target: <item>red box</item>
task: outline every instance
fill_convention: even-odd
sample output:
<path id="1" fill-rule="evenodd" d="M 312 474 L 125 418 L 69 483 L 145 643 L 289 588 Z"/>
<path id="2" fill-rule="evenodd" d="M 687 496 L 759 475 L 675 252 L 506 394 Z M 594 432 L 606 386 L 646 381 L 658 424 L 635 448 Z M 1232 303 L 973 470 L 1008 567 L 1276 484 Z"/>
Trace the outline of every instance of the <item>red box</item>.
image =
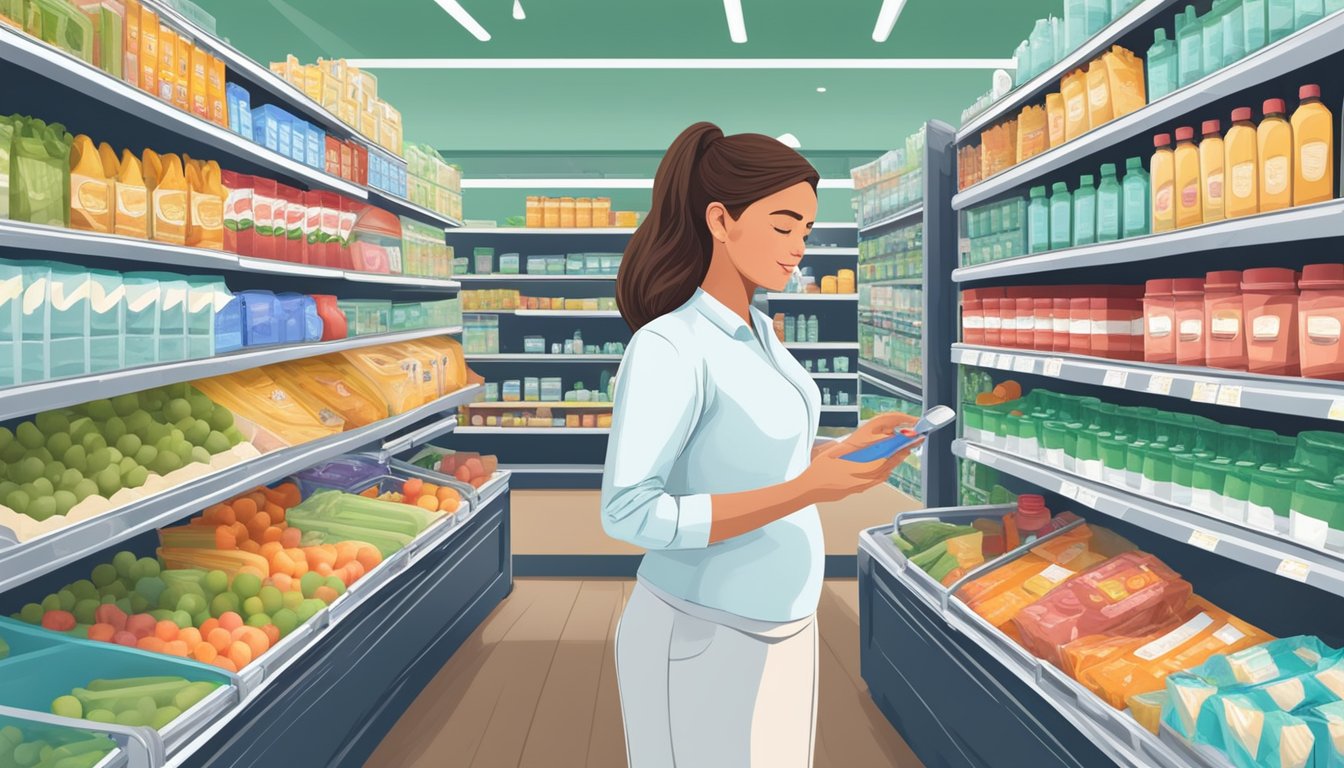
<path id="1" fill-rule="evenodd" d="M 1052 298 L 1052 328 L 1051 351 L 1068 352 L 1070 348 L 1070 299 L 1063 297 Z"/>
<path id="2" fill-rule="evenodd" d="M 341 141 L 330 135 L 326 135 L 325 140 L 325 170 L 328 174 L 341 177 Z"/>
<path id="3" fill-rule="evenodd" d="M 1015 335 L 1016 347 L 1023 349 L 1032 349 L 1034 344 L 1034 329 L 1035 325 L 1034 312 L 1034 299 L 1030 297 L 1015 299 L 1015 310 L 1017 331 Z"/>
<path id="4" fill-rule="evenodd" d="M 1090 341 L 1092 355 L 1112 359 L 1142 359 L 1142 310 L 1139 301 L 1129 298 L 1093 298 L 1090 302 L 1092 332 Z M 1136 343 L 1140 353 L 1135 355 Z"/>
<path id="5" fill-rule="evenodd" d="M 1034 328 L 1032 348 L 1038 351 L 1050 351 L 1053 347 L 1053 323 L 1052 319 L 1054 299 L 1048 298 L 1037 298 L 1033 300 L 1034 314 Z"/>
<path id="6" fill-rule="evenodd" d="M 967 290 L 962 292 L 962 339 L 965 344 L 983 345 L 985 341 L 985 325 L 982 301 L 977 290 Z"/>
<path id="7" fill-rule="evenodd" d="M 1069 352 L 1076 354 L 1088 355 L 1091 351 L 1091 300 L 1087 298 L 1074 298 L 1069 300 L 1070 313 Z"/>
<path id="8" fill-rule="evenodd" d="M 283 254 L 277 255 L 277 244 L 283 241 L 276 239 L 276 213 L 278 198 L 277 183 L 272 179 L 253 177 L 254 187 L 255 236 L 253 252 L 249 255 L 259 258 L 272 259 L 280 258 Z M 283 213 L 280 214 L 280 224 L 283 228 Z"/>
<path id="9" fill-rule="evenodd" d="M 1000 346 L 1002 342 L 1001 331 L 1001 325 L 1000 305 L 1003 299 L 996 297 L 987 297 L 982 300 L 982 309 L 984 328 L 984 344 L 988 346 Z"/>
<path id="10" fill-rule="evenodd" d="M 255 250 L 256 225 L 254 205 L 255 201 L 255 179 L 248 175 L 226 170 L 222 172 L 222 184 L 225 189 L 226 200 L 224 207 L 224 249 L 231 253 L 249 256 L 253 255 Z"/>
<path id="11" fill-rule="evenodd" d="M 342 141 L 340 144 L 340 177 L 349 181 L 354 179 L 354 168 L 353 149 L 350 143 Z"/>

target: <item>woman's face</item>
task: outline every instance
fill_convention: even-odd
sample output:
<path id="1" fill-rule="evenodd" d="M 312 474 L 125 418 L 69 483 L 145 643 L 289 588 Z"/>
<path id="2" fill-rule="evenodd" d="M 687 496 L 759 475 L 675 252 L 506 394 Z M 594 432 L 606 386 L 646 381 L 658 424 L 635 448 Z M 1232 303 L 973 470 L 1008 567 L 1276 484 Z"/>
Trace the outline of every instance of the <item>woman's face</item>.
<path id="1" fill-rule="evenodd" d="M 818 203 L 816 194 L 809 183 L 799 183 L 752 203 L 736 221 L 725 214 L 723 218 L 726 230 L 725 246 L 727 254 L 739 273 L 749 282 L 770 291 L 782 291 L 804 256 L 807 238 L 815 222 Z"/>

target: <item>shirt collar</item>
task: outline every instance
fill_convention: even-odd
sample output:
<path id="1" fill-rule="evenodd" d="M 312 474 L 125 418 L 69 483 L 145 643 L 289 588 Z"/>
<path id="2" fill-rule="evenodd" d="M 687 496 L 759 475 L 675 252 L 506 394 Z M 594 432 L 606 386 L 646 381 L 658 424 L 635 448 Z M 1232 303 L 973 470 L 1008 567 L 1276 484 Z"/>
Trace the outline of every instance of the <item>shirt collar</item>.
<path id="1" fill-rule="evenodd" d="M 753 335 L 752 329 L 745 323 L 743 319 L 703 289 L 697 288 L 691 300 L 694 308 L 732 338 L 743 340 L 750 340 Z M 752 312 L 753 318 L 756 313 Z"/>

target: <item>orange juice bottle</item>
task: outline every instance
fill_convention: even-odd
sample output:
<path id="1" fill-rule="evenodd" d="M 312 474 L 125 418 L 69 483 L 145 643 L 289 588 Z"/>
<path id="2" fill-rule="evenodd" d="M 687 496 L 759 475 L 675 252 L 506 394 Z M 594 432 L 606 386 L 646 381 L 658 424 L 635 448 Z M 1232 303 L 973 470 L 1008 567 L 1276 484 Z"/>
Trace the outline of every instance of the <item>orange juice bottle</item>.
<path id="1" fill-rule="evenodd" d="M 207 163 L 192 162 L 188 169 L 190 205 L 187 244 L 202 248 L 223 249 L 223 200 L 222 173 L 217 162 L 211 161 Z"/>
<path id="2" fill-rule="evenodd" d="M 191 56 L 195 46 L 190 39 L 183 35 L 178 35 L 175 59 L 176 70 L 173 103 L 179 110 L 186 111 L 190 110 L 189 97 L 189 87 L 191 68 Z"/>
<path id="3" fill-rule="evenodd" d="M 1155 150 L 1150 163 L 1150 174 L 1152 194 L 1152 229 L 1154 233 L 1173 230 L 1176 225 L 1175 187 L 1176 180 L 1174 154 L 1171 148 L 1171 134 L 1160 134 L 1154 137 Z"/>
<path id="4" fill-rule="evenodd" d="M 1225 211 L 1227 218 L 1236 218 L 1259 213 L 1259 170 L 1256 127 L 1251 121 L 1252 111 L 1248 106 L 1232 110 L 1231 117 L 1233 123 L 1225 137 L 1225 166 L 1229 179 L 1225 201 Z"/>
<path id="5" fill-rule="evenodd" d="M 1221 133 L 1221 125 L 1219 120 L 1207 120 L 1202 124 L 1202 139 L 1199 145 L 1199 158 L 1201 182 L 1203 223 L 1222 221 L 1225 217 L 1225 148 Z"/>
<path id="6" fill-rule="evenodd" d="M 72 228 L 99 233 L 113 233 L 113 186 L 105 173 L 102 157 L 90 138 L 82 134 L 74 137 L 70 154 L 70 193 L 71 209 L 70 224 Z"/>
<path id="7" fill-rule="evenodd" d="M 210 113 L 207 70 L 209 65 L 209 55 L 201 48 L 193 46 L 191 50 L 190 70 L 188 81 L 188 98 L 190 111 L 198 117 L 209 120 Z"/>
<path id="8" fill-rule="evenodd" d="M 1257 128 L 1257 150 L 1261 165 L 1259 207 L 1261 212 L 1269 212 L 1292 206 L 1293 156 L 1292 128 L 1285 118 L 1286 107 L 1283 99 L 1271 99 L 1264 102 L 1264 117 Z"/>
<path id="9" fill-rule="evenodd" d="M 139 30 L 140 38 L 139 60 L 140 78 L 139 87 L 150 94 L 158 94 L 159 44 L 159 23 L 157 13 L 150 9 L 141 7 Z"/>
<path id="10" fill-rule="evenodd" d="M 187 184 L 180 157 L 172 153 L 161 156 L 161 173 L 153 180 L 151 193 L 152 237 L 157 241 L 175 244 L 186 244 L 188 200 Z"/>
<path id="11" fill-rule="evenodd" d="M 160 26 L 158 39 L 159 59 L 157 78 L 157 95 L 163 101 L 170 104 L 174 102 L 176 75 L 176 52 L 178 36 L 174 31 L 165 26 Z"/>
<path id="12" fill-rule="evenodd" d="M 1193 141 L 1195 130 L 1191 127 L 1176 128 L 1177 145 L 1174 151 L 1176 204 L 1176 227 L 1183 228 L 1197 225 L 1203 222 L 1202 204 L 1200 154 Z"/>
<path id="13" fill-rule="evenodd" d="M 124 149 L 115 187 L 116 201 L 116 211 L 114 219 L 115 232 L 119 235 L 144 239 L 149 237 L 148 200 L 147 185 L 142 173 L 140 160 L 128 150 Z"/>
<path id="14" fill-rule="evenodd" d="M 1331 112 L 1321 103 L 1319 86 L 1314 84 L 1301 86 L 1299 92 L 1300 104 L 1291 117 L 1291 123 L 1296 171 L 1293 190 L 1293 205 L 1304 205 L 1328 200 L 1334 198 L 1333 179 L 1333 120 Z"/>

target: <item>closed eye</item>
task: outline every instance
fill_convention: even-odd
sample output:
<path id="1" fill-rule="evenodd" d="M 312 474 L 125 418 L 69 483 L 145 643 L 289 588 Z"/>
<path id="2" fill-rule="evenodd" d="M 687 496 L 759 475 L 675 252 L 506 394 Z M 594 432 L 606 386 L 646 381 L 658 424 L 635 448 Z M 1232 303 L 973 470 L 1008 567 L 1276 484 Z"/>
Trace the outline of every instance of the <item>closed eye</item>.
<path id="1" fill-rule="evenodd" d="M 791 234 L 791 230 L 781 229 L 777 227 L 772 227 L 775 231 L 783 235 L 787 235 Z"/>

